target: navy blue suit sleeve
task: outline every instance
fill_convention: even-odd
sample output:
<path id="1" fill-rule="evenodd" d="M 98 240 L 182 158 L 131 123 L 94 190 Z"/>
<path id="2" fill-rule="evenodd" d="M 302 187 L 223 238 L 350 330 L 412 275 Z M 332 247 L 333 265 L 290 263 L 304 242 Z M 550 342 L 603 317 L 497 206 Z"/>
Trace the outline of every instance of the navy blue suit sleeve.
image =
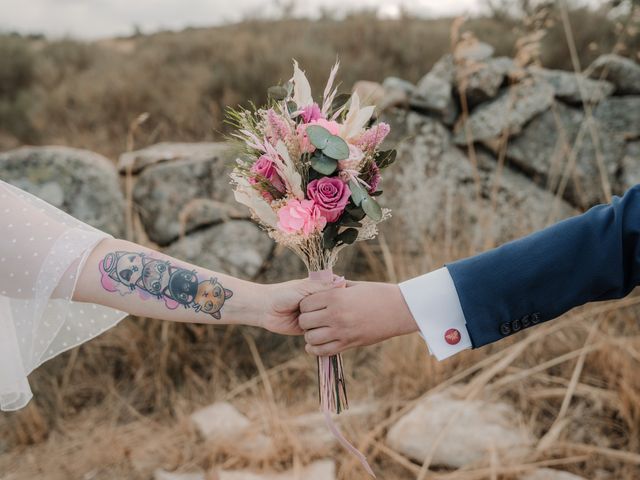
<path id="1" fill-rule="evenodd" d="M 574 307 L 590 302 L 624 297 L 640 283 L 640 185 L 636 185 L 621 198 L 615 196 L 611 204 L 595 206 L 584 214 L 560 222 L 543 230 L 473 257 L 458 261 L 447 265 L 455 285 L 465 317 L 467 326 L 474 348 L 493 342 L 520 330 L 557 317 Z"/>

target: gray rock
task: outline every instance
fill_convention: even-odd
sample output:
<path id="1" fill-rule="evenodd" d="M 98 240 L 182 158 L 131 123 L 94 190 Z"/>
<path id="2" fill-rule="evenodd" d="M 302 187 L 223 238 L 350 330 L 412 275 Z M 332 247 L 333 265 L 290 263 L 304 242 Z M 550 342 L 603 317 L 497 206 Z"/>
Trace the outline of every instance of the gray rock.
<path id="1" fill-rule="evenodd" d="M 454 138 L 456 144 L 463 145 L 467 143 L 467 128 L 472 141 L 492 143 L 506 130 L 510 136 L 514 135 L 520 132 L 526 123 L 536 116 L 549 108 L 553 101 L 554 90 L 548 83 L 539 79 L 529 78 L 503 91 L 495 100 L 481 105 L 472 112 L 467 122 L 462 122 L 456 129 L 456 134 Z"/>
<path id="2" fill-rule="evenodd" d="M 78 219 L 115 236 L 122 236 L 124 232 L 124 217 L 125 207 L 123 195 L 120 189 L 118 175 L 111 161 L 100 155 L 89 151 L 59 146 L 27 147 L 0 153 L 0 179 L 39 197 L 56 207 L 61 209 Z"/>
<path id="3" fill-rule="evenodd" d="M 547 468 L 542 468 L 526 474 L 520 477 L 520 480 L 586 480 L 585 478 L 571 473 L 555 469 Z"/>
<path id="4" fill-rule="evenodd" d="M 627 58 L 612 54 L 606 54 L 600 56 L 591 64 L 587 70 L 592 78 L 607 80 L 613 83 L 615 86 L 617 94 L 640 94 L 640 65 Z"/>
<path id="5" fill-rule="evenodd" d="M 455 53 L 456 59 L 460 61 L 471 61 L 480 62 L 488 59 L 494 54 L 494 47 L 486 43 L 475 40 L 471 42 L 461 43 L 456 46 Z"/>
<path id="6" fill-rule="evenodd" d="M 634 139 L 640 137 L 640 96 L 626 96 L 622 97 L 614 97 L 608 98 L 601 102 L 594 110 L 593 115 L 605 129 L 616 136 L 626 140 Z"/>
<path id="7" fill-rule="evenodd" d="M 459 91 L 464 91 L 467 99 L 468 107 L 470 108 L 495 97 L 498 93 L 508 74 L 516 68 L 513 60 L 506 57 L 500 57 L 493 59 L 489 59 L 483 62 L 458 66 L 457 83 L 457 87 Z"/>
<path id="8" fill-rule="evenodd" d="M 452 55 L 446 55 L 435 64 L 430 72 L 425 75 L 418 83 L 416 88 L 410 99 L 410 106 L 413 108 L 426 111 L 437 116 L 445 123 L 449 125 L 454 123 L 458 113 L 458 109 L 453 96 L 453 83 L 455 75 L 455 69 Z"/>
<path id="9" fill-rule="evenodd" d="M 206 159 L 192 159 L 172 161 L 150 166 L 144 169 L 135 182 L 133 196 L 144 227 L 150 239 L 161 245 L 166 245 L 177 238 L 183 230 L 182 218 L 190 218 L 190 229 L 215 223 L 222 213 L 208 207 L 202 208 L 197 205 L 202 200 L 211 200 L 235 205 L 229 179 L 230 164 L 229 157 L 218 156 Z M 237 212 L 243 212 L 244 208 L 236 205 Z M 229 147 L 225 146 L 230 153 Z"/>
<path id="10" fill-rule="evenodd" d="M 175 160 L 210 160 L 221 158 L 228 162 L 233 160 L 234 151 L 228 144 L 222 143 L 207 142 L 195 143 L 183 143 L 163 142 L 138 150 L 124 153 L 119 157 L 118 167 L 121 173 L 126 173 L 129 167 L 135 175 L 147 167 L 159 163 Z"/>
<path id="11" fill-rule="evenodd" d="M 382 226 L 389 242 L 400 242 L 409 253 L 422 254 L 428 238 L 450 235 L 461 247 L 466 241 L 471 249 L 485 249 L 542 228 L 551 221 L 567 217 L 576 213 L 565 201 L 555 200 L 552 194 L 542 189 L 525 177 L 506 168 L 500 175 L 496 175 L 496 161 L 489 156 L 478 153 L 478 159 L 483 165 L 476 176 L 472 164 L 462 151 L 452 144 L 450 134 L 444 125 L 433 119 L 412 113 L 407 115 L 403 125 L 397 125 L 398 120 L 388 119 L 396 124 L 396 134 L 409 139 L 398 145 L 398 160 L 385 174 L 382 186 L 386 194 L 380 197 L 383 204 L 393 209 L 393 217 Z M 495 204 L 491 198 L 491 193 L 497 181 Z M 418 269 L 426 271 L 433 266 L 426 263 Z M 550 214 L 552 205 L 556 205 L 555 215 Z M 479 198 L 475 179 L 479 180 Z M 485 239 L 493 239 L 492 244 L 487 244 Z M 423 254 L 419 258 L 428 261 Z"/>
<path id="12" fill-rule="evenodd" d="M 249 471 L 233 471 L 221 470 L 217 472 L 215 478 L 218 480 L 298 480 L 302 479 L 307 480 L 334 480 L 336 477 L 335 461 L 328 459 L 314 462 L 298 471 L 293 470 L 281 473 L 256 473 Z"/>
<path id="13" fill-rule="evenodd" d="M 612 94 L 615 88 L 613 84 L 607 81 L 601 80 L 594 80 L 573 72 L 543 69 L 543 68 L 532 67 L 528 69 L 530 73 L 547 81 L 554 89 L 556 97 L 568 103 L 578 104 L 582 104 L 583 100 L 582 96 L 584 93 L 584 102 L 591 104 L 596 104 Z"/>
<path id="14" fill-rule="evenodd" d="M 488 460 L 493 451 L 497 452 L 502 458 L 515 459 L 521 458 L 532 450 L 533 435 L 522 426 L 523 422 L 521 415 L 510 405 L 503 403 L 492 403 L 480 400 L 460 400 L 446 393 L 440 393 L 428 397 L 401 418 L 389 430 L 386 440 L 390 447 L 421 464 L 435 447 L 431 464 L 457 468 Z"/>
<path id="15" fill-rule="evenodd" d="M 272 251 L 273 242 L 260 228 L 250 221 L 237 220 L 227 222 L 197 231 L 181 238 L 166 249 L 166 253 L 175 257 L 194 264 L 230 275 L 248 279 L 253 279 L 258 273 Z"/>
<path id="16" fill-rule="evenodd" d="M 584 113 L 580 110 L 571 108 L 557 102 L 552 109 L 533 119 L 521 134 L 510 140 L 507 149 L 507 156 L 511 162 L 526 173 L 540 185 L 553 192 L 557 190 L 566 169 L 574 144 L 577 149 L 575 156 L 575 167 L 564 192 L 564 197 L 574 205 L 584 208 L 605 200 L 596 152 L 600 151 L 610 183 L 612 183 L 620 167 L 624 149 L 624 141 L 607 133 L 597 121 L 593 128 L 597 133 L 597 141 L 598 149 L 594 148 L 594 143 L 590 128 L 586 124 L 580 143 L 576 144 L 580 128 L 585 119 Z"/>
<path id="17" fill-rule="evenodd" d="M 205 474 L 200 472 L 184 473 L 179 473 L 169 472 L 159 469 L 154 472 L 154 480 L 206 480 Z"/>
<path id="18" fill-rule="evenodd" d="M 259 283 L 273 283 L 308 277 L 308 272 L 304 263 L 299 257 L 286 247 L 277 244 L 274 249 L 273 254 L 264 265 L 260 274 L 256 279 Z"/>
<path id="19" fill-rule="evenodd" d="M 242 433 L 250 427 L 251 423 L 248 418 L 241 413 L 228 402 L 218 402 L 200 409 L 191 414 L 191 420 L 203 437 L 209 440 L 218 441 L 228 439 Z"/>
<path id="20" fill-rule="evenodd" d="M 633 141 L 635 142 L 630 142 L 626 145 L 626 149 L 622 164 L 621 187 L 618 191 L 618 193 L 622 193 L 633 186 L 640 184 L 640 141 Z"/>
<path id="21" fill-rule="evenodd" d="M 403 92 L 408 95 L 413 94 L 416 88 L 414 84 L 406 80 L 396 77 L 386 77 L 382 84 L 383 88 L 388 91 L 399 91 Z"/>

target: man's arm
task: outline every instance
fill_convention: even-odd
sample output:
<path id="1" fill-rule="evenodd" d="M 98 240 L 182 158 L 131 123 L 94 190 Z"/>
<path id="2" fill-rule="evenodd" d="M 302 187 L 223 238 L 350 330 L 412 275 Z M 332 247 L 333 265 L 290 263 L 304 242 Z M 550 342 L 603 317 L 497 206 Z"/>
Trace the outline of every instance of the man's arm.
<path id="1" fill-rule="evenodd" d="M 399 286 L 379 283 L 362 283 L 310 296 L 301 303 L 300 326 L 306 331 L 307 351 L 316 354 L 332 354 L 356 346 L 372 344 L 397 335 L 420 330 L 435 357 L 442 359 L 472 346 L 476 348 L 498 340 L 523 329 L 557 317 L 574 307 L 590 302 L 624 297 L 640 282 L 640 185 L 629 190 L 622 198 L 614 197 L 611 204 L 598 206 L 581 215 L 558 223 L 548 228 L 485 253 L 449 264 L 443 268 L 403 283 Z"/>
<path id="2" fill-rule="evenodd" d="M 457 292 L 473 347 L 478 347 L 498 340 L 521 330 L 557 317 L 574 307 L 593 301 L 609 300 L 624 297 L 640 282 L 640 184 L 629 190 L 622 198 L 614 197 L 612 204 L 595 206 L 584 214 L 560 222 L 550 227 L 482 254 L 447 265 Z"/>

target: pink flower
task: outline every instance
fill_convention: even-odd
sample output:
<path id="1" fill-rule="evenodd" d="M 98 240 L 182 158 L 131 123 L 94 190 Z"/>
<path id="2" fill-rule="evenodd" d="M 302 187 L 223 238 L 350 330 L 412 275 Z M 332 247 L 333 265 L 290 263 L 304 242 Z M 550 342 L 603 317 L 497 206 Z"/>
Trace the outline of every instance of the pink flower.
<path id="1" fill-rule="evenodd" d="M 326 129 L 333 135 L 338 135 L 340 131 L 341 126 L 339 123 L 321 118 L 308 122 L 308 125 L 318 125 Z"/>
<path id="2" fill-rule="evenodd" d="M 302 111 L 301 117 L 302 117 L 304 123 L 308 123 L 322 118 L 322 114 L 320 109 L 317 103 L 313 103 L 313 104 L 305 107 Z"/>
<path id="3" fill-rule="evenodd" d="M 275 163 L 268 155 L 262 155 L 252 166 L 250 170 L 255 176 L 250 178 L 250 183 L 255 184 L 265 179 L 277 190 L 282 193 L 286 189 L 283 181 L 277 171 Z"/>
<path id="4" fill-rule="evenodd" d="M 349 157 L 346 159 L 338 162 L 338 166 L 340 170 L 357 170 L 364 156 L 364 154 L 361 149 L 354 145 L 348 143 L 349 149 Z"/>
<path id="5" fill-rule="evenodd" d="M 306 130 L 307 124 L 299 124 L 296 129 L 296 132 L 301 152 L 304 153 L 312 153 L 317 149 L 312 145 L 307 135 Z"/>
<path id="6" fill-rule="evenodd" d="M 288 138 L 290 129 L 286 121 L 277 113 L 273 109 L 269 109 L 266 114 L 268 127 L 268 137 L 271 144 L 275 146 L 279 139 L 284 141 Z"/>
<path id="7" fill-rule="evenodd" d="M 376 149 L 383 141 L 390 132 L 390 126 L 386 123 L 382 122 L 367 130 L 361 135 L 355 143 L 360 148 L 365 151 Z"/>
<path id="8" fill-rule="evenodd" d="M 309 183 L 307 187 L 307 195 L 317 206 L 327 222 L 335 222 L 342 214 L 349 200 L 351 193 L 349 187 L 340 178 L 332 177 L 322 177 L 324 178 L 314 180 Z"/>
<path id="9" fill-rule="evenodd" d="M 305 237 L 317 231 L 321 231 L 326 225 L 327 221 L 321 214 L 319 207 L 311 200 L 295 200 L 291 200 L 278 210 L 278 221 L 277 225 L 280 230 L 289 234 L 298 234 L 302 233 Z"/>

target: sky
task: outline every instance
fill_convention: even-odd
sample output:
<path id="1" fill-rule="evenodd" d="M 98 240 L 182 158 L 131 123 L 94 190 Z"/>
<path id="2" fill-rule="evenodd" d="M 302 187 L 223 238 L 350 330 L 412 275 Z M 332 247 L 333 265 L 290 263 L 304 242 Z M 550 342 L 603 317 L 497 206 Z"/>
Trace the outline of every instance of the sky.
<path id="1" fill-rule="evenodd" d="M 278 11 L 275 5 L 278 0 L 0 0 L 0 31 L 17 31 L 21 33 L 43 33 L 51 37 L 69 36 L 79 38 L 92 39 L 131 34 L 136 26 L 146 33 L 164 29 L 180 29 L 190 26 L 207 26 L 236 21 L 250 15 L 271 16 Z M 478 13 L 482 9 L 483 0 L 296 0 L 296 15 L 311 16 L 317 15 L 322 8 L 344 13 L 347 4 L 351 9 L 374 8 L 383 16 L 393 16 L 398 13 L 400 5 L 413 12 L 430 16 L 438 16 L 467 13 L 472 14 Z"/>

